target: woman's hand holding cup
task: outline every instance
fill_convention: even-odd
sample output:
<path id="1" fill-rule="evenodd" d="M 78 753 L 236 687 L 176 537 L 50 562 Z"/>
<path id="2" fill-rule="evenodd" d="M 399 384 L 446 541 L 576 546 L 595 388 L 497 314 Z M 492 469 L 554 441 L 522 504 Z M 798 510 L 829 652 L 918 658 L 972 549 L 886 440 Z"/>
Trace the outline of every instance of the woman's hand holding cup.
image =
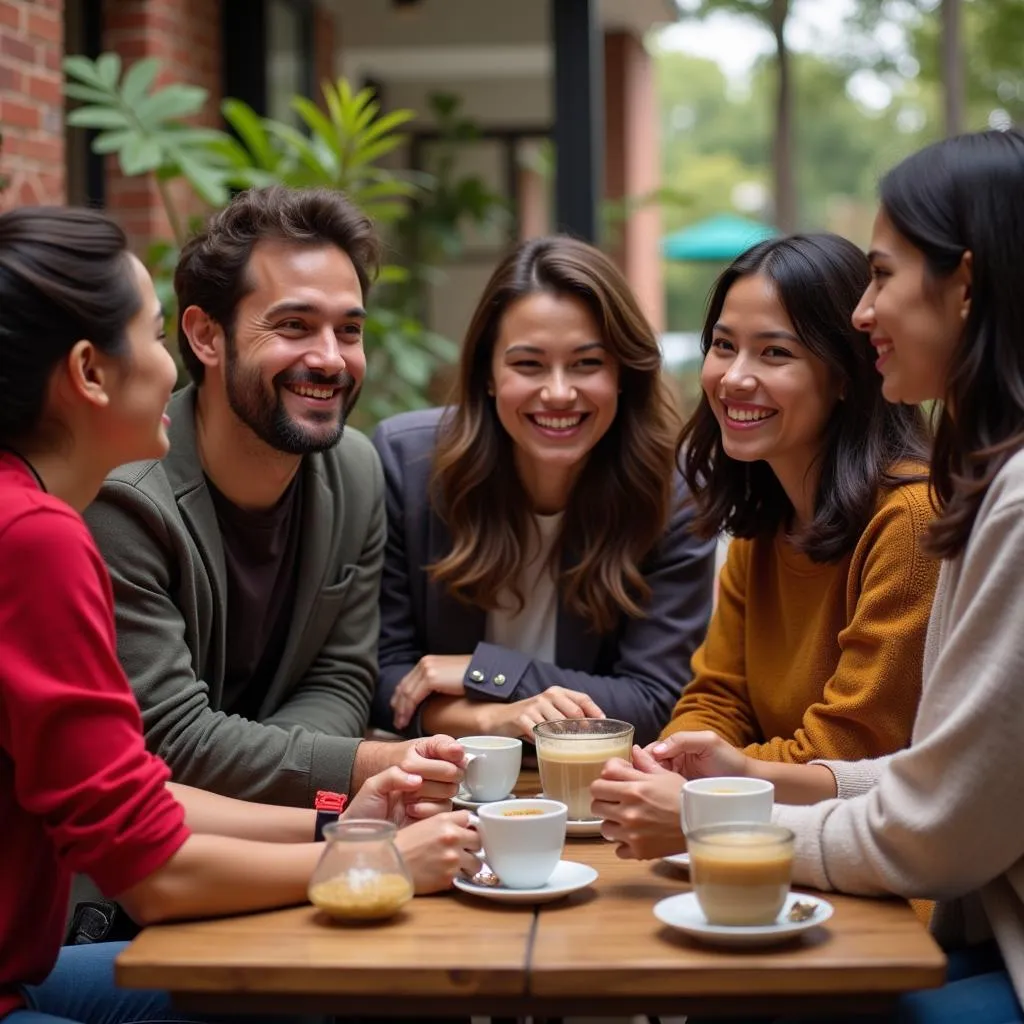
<path id="1" fill-rule="evenodd" d="M 680 792 L 684 781 L 677 775 L 661 768 L 648 758 L 647 770 L 642 770 L 614 757 L 604 765 L 600 776 L 590 787 L 593 815 L 604 819 L 601 831 L 605 838 L 618 844 L 617 855 L 625 859 L 650 859 L 680 852 L 685 846 L 680 825 Z M 633 760 L 644 752 L 634 745 Z"/>
<path id="2" fill-rule="evenodd" d="M 476 829 L 470 827 L 470 814 L 464 810 L 435 815 L 428 819 L 416 822 L 400 830 L 395 839 L 395 843 L 412 878 L 416 894 L 421 895 L 448 889 L 458 874 L 473 875 L 479 868 L 478 852 L 482 844 Z"/>
<path id="3" fill-rule="evenodd" d="M 642 752 L 646 757 L 638 758 L 634 753 L 634 766 L 646 772 L 654 764 L 679 775 L 688 780 L 719 777 L 744 777 L 752 774 L 753 760 L 712 731 L 680 731 L 647 746 Z"/>

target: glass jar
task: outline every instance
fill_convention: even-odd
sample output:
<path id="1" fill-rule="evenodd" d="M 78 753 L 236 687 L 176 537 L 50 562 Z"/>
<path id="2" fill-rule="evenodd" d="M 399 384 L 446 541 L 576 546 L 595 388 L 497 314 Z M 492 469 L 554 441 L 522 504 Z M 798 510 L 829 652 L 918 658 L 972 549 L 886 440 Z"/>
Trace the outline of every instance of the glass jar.
<path id="1" fill-rule="evenodd" d="M 396 826 L 386 821 L 357 819 L 336 822 L 324 827 L 326 846 L 309 882 L 308 895 L 311 903 L 335 919 L 352 921 L 384 919 L 395 915 L 414 895 L 413 881 L 395 844 Z"/>

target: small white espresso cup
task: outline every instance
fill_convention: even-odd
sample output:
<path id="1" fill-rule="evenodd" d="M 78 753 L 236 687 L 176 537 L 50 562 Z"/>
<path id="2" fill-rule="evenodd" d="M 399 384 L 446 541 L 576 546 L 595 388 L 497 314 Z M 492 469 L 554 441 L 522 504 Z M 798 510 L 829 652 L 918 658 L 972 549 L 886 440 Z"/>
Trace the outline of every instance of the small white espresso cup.
<path id="1" fill-rule="evenodd" d="M 770 823 L 774 797 L 774 785 L 769 781 L 740 777 L 722 777 L 691 780 L 683 784 L 680 800 L 681 824 L 684 835 L 705 826 L 749 823 Z"/>
<path id="2" fill-rule="evenodd" d="M 502 800 L 510 795 L 518 779 L 522 757 L 522 740 L 515 738 L 496 736 L 472 736 L 459 739 L 466 755 L 464 786 L 472 800 L 479 802 Z"/>
<path id="3" fill-rule="evenodd" d="M 564 803 L 540 798 L 528 798 L 493 802 L 481 807 L 473 819 L 480 836 L 487 865 L 505 887 L 513 889 L 528 889 L 541 887 L 549 880 L 560 860 L 565 840 L 568 809 Z"/>

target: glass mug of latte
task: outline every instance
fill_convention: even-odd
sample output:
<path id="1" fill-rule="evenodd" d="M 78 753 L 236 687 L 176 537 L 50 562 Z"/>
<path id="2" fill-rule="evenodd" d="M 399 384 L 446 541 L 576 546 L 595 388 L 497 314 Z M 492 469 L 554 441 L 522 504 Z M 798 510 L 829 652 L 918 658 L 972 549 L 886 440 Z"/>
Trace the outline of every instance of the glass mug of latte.
<path id="1" fill-rule="evenodd" d="M 615 756 L 630 761 L 634 730 L 629 723 L 612 719 L 580 718 L 541 723 L 533 728 L 539 771 L 544 797 L 567 804 L 569 821 L 592 821 L 590 786 L 599 776 L 606 761 Z"/>
<path id="2" fill-rule="evenodd" d="M 780 826 L 760 823 L 708 826 L 691 831 L 687 836 L 691 883 L 698 902 L 709 924 L 727 926 L 760 926 L 773 924 L 781 911 L 790 888 L 794 853 L 794 833 Z"/>
<path id="3" fill-rule="evenodd" d="M 309 901 L 332 917 L 341 920 L 371 920 L 388 918 L 397 913 L 414 895 L 413 881 L 395 844 L 396 825 L 380 820 L 355 819 L 328 824 L 324 829 L 325 848 L 311 878 L 308 889 Z"/>

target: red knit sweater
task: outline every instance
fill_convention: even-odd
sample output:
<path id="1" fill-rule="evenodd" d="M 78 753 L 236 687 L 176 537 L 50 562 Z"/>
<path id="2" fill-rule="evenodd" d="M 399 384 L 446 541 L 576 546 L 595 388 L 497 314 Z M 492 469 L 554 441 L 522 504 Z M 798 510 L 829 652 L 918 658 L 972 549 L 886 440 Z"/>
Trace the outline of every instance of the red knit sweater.
<path id="1" fill-rule="evenodd" d="M 25 465 L 14 456 L 0 452 L 0 1018 L 21 1004 L 19 985 L 40 982 L 52 968 L 61 944 L 72 872 L 89 874 L 104 893 L 113 896 L 133 886 L 165 863 L 188 837 L 183 810 L 164 787 L 170 774 L 164 764 L 145 750 L 139 711 L 116 655 L 112 592 L 105 566 L 81 517 L 65 503 L 43 492 Z"/>

